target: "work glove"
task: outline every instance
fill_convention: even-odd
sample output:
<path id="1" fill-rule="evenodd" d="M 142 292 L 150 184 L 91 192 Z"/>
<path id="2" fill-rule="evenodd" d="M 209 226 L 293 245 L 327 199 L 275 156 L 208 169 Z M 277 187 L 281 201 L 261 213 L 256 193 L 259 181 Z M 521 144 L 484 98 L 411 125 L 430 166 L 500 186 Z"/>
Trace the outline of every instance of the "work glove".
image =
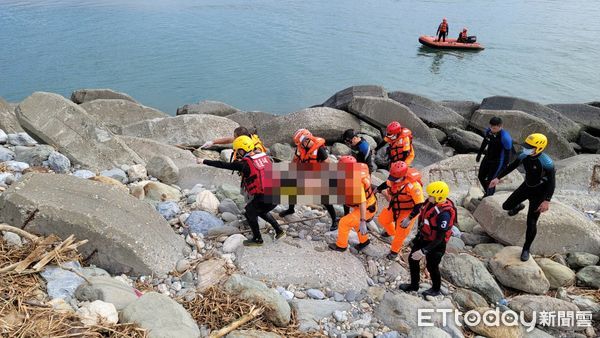
<path id="1" fill-rule="evenodd" d="M 422 250 L 417 250 L 419 251 L 415 251 L 411 256 L 412 259 L 419 261 L 424 257 L 425 257 L 425 255 Z"/>
<path id="2" fill-rule="evenodd" d="M 199 148 L 202 149 L 208 148 L 214 145 L 214 142 L 212 141 L 208 141 L 204 143 L 204 144 Z"/>
<path id="3" fill-rule="evenodd" d="M 481 159 L 481 154 L 478 154 L 476 157 L 476 162 L 479 163 Z"/>
<path id="4" fill-rule="evenodd" d="M 366 235 L 368 231 L 367 227 L 366 220 L 361 220 L 360 223 L 359 227 L 359 231 L 361 235 Z"/>
<path id="5" fill-rule="evenodd" d="M 196 163 L 199 164 L 203 164 L 204 160 L 203 158 L 196 158 Z"/>
<path id="6" fill-rule="evenodd" d="M 406 217 L 401 223 L 401 227 L 403 228 L 407 228 L 409 226 L 411 219 L 408 217 Z"/>

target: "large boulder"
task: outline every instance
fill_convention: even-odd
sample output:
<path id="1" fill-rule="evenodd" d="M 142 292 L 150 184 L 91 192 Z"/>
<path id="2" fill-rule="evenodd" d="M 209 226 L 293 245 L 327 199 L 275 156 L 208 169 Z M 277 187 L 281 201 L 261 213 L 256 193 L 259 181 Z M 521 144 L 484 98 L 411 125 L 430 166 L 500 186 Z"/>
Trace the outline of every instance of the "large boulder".
<path id="1" fill-rule="evenodd" d="M 363 265 L 358 258 L 347 253 L 333 252 L 327 249 L 322 250 L 323 244 L 312 241 L 294 241 L 293 246 L 283 241 L 272 243 L 270 239 L 265 237 L 265 246 L 245 250 L 238 258 L 238 263 L 241 271 L 252 278 L 269 280 L 281 285 L 287 285 L 292 284 L 298 287 L 311 288 L 323 288 L 328 287 L 335 291 L 342 292 L 367 288 L 367 273 Z"/>
<path id="2" fill-rule="evenodd" d="M 471 125 L 481 131 L 484 131 L 489 125 L 489 121 L 491 117 L 496 116 L 501 117 L 503 121 L 503 128 L 509 132 L 515 143 L 519 144 L 523 144 L 527 136 L 532 133 L 541 133 L 547 136 L 549 144 L 546 151 L 553 159 L 562 159 L 576 155 L 576 154 L 566 138 L 561 135 L 555 125 L 549 123 L 538 117 L 516 110 L 486 110 L 480 109 L 473 114 L 471 121 Z"/>
<path id="3" fill-rule="evenodd" d="M 121 140 L 141 158 L 146 163 L 150 161 L 153 157 L 160 156 L 168 156 L 175 164 L 179 168 L 192 166 L 196 166 L 196 158 L 191 151 L 182 149 L 174 146 L 168 145 L 152 140 L 142 138 L 125 136 L 116 136 Z"/>
<path id="4" fill-rule="evenodd" d="M 460 115 L 467 120 L 470 120 L 473 113 L 479 108 L 480 104 L 472 101 L 461 101 L 446 100 L 439 102 L 439 104 L 454 111 Z"/>
<path id="5" fill-rule="evenodd" d="M 338 109 L 346 110 L 351 101 L 356 97 L 366 97 L 387 98 L 387 92 L 383 87 L 374 85 L 360 85 L 346 88 L 338 92 L 332 96 L 321 105 L 324 107 L 328 107 Z"/>
<path id="6" fill-rule="evenodd" d="M 344 111 L 331 108 L 321 107 L 315 108 L 308 108 L 289 114 L 279 116 L 270 121 L 267 125 L 259 126 L 258 133 L 263 141 L 268 145 L 276 143 L 293 143 L 293 136 L 296 131 L 301 128 L 308 129 L 315 136 L 324 138 L 331 143 L 341 140 L 343 132 L 347 129 L 351 128 L 357 130 L 360 128 L 359 120 L 352 115 Z"/>
<path id="7" fill-rule="evenodd" d="M 226 118 L 234 121 L 240 125 L 245 127 L 249 129 L 258 129 L 258 127 L 266 125 L 273 119 L 278 116 L 273 114 L 259 111 L 245 112 L 240 111 L 226 116 Z"/>
<path id="8" fill-rule="evenodd" d="M 23 131 L 23 130 L 19 123 L 17 119 L 14 111 L 12 107 L 4 100 L 0 97 L 0 129 L 9 134 L 12 133 L 17 133 Z"/>
<path id="9" fill-rule="evenodd" d="M 235 174 L 230 171 L 204 165 L 192 165 L 194 166 L 180 167 L 179 172 L 179 180 L 176 184 L 183 189 L 192 189 L 197 184 L 202 184 L 206 186 L 214 185 L 216 186 L 221 185 L 226 183 L 235 186 L 239 195 L 240 189 L 240 176 Z"/>
<path id="10" fill-rule="evenodd" d="M 96 121 L 84 109 L 61 96 L 56 94 L 41 92 L 36 92 L 20 103 L 17 109 L 17 116 L 21 125 L 24 129 L 45 143 L 55 146 L 59 152 L 68 157 L 71 162 L 93 170 L 109 169 L 125 164 L 134 164 L 143 163 L 142 159 L 109 131 L 97 125 Z"/>
<path id="11" fill-rule="evenodd" d="M 541 268 L 537 264 L 534 259 L 530 259 L 524 262 L 520 260 L 521 247 L 510 246 L 504 248 L 493 257 L 489 262 L 490 269 L 499 282 L 505 286 L 533 294 L 544 294 L 549 290 L 550 284 Z"/>
<path id="12" fill-rule="evenodd" d="M 238 124 L 226 118 L 222 117 L 204 114 L 198 115 L 188 115 L 143 121 L 122 127 L 122 134 L 126 136 L 131 136 L 145 138 L 171 145 L 177 145 L 198 146 L 203 144 L 207 141 L 219 138 L 232 136 L 234 129 L 238 127 Z"/>
<path id="13" fill-rule="evenodd" d="M 574 304 L 567 301 L 547 296 L 539 295 L 521 295 L 511 299 L 508 305 L 512 310 L 522 315 L 529 323 L 535 318 L 538 325 L 543 318 L 543 313 L 563 313 L 572 311 L 574 313 L 579 311 L 579 308 Z M 546 326 L 564 330 L 571 330 L 575 329 L 576 320 L 571 320 L 571 324 L 569 327 L 557 319 L 553 321 L 548 321 Z"/>
<path id="14" fill-rule="evenodd" d="M 149 292 L 128 306 L 121 312 L 119 317 L 121 322 L 128 323 L 135 323 L 148 330 L 148 338 L 195 338 L 200 337 L 200 331 L 196 322 L 186 310 L 183 306 L 167 296 L 154 292 Z"/>
<path id="15" fill-rule="evenodd" d="M 225 103 L 217 101 L 204 100 L 196 104 L 187 104 L 177 109 L 176 115 L 197 114 L 205 114 L 219 116 L 223 117 L 229 115 L 239 112 L 240 110 Z"/>
<path id="16" fill-rule="evenodd" d="M 579 284 L 597 289 L 600 289 L 600 266 L 587 266 L 578 271 L 576 275 Z"/>
<path id="17" fill-rule="evenodd" d="M 576 139 L 580 129 L 580 126 L 572 120 L 558 112 L 541 104 L 519 98 L 503 96 L 494 96 L 483 99 L 479 109 L 486 110 L 494 110 L 498 111 L 515 110 L 523 112 L 541 119 L 545 121 L 552 126 L 564 137 L 569 141 L 573 141 Z M 509 119 L 503 119 L 504 123 Z"/>
<path id="18" fill-rule="evenodd" d="M 413 330 L 419 326 L 419 310 L 429 310 L 432 312 L 423 312 L 427 316 L 431 316 L 431 320 L 425 320 L 428 324 L 433 322 L 433 326 L 440 328 L 454 338 L 463 337 L 461 331 L 456 325 L 455 320 L 444 320 L 448 318 L 441 312 L 434 312 L 435 309 L 439 309 L 454 310 L 455 308 L 449 299 L 438 301 L 428 302 L 419 297 L 413 296 L 407 293 L 400 293 L 394 294 L 388 291 L 384 296 L 382 301 L 375 309 L 374 315 L 388 327 L 401 333 L 408 334 Z"/>
<path id="19" fill-rule="evenodd" d="M 304 300 L 298 299 L 291 303 L 297 314 L 299 322 L 299 330 L 304 332 L 319 331 L 320 327 L 319 323 L 324 318 L 330 317 L 335 311 L 350 311 L 352 308 L 351 304 L 343 302 L 337 302 L 325 300 L 316 300 L 308 299 Z"/>
<path id="20" fill-rule="evenodd" d="M 114 274 L 128 273 L 133 275 L 164 274 L 171 270 L 187 248 L 183 239 L 174 232 L 164 218 L 157 213 L 151 205 L 137 200 L 118 188 L 89 180 L 85 180 L 72 176 L 56 174 L 31 174 L 25 175 L 21 181 L 11 186 L 0 198 L 0 213 L 2 221 L 41 235 L 55 234 L 65 239 L 73 233 L 77 239 L 86 239 L 90 241 L 79 249 L 83 257 L 89 257 L 89 263 L 94 264 Z"/>
<path id="21" fill-rule="evenodd" d="M 450 198 L 454 200 L 458 205 L 462 200 L 466 196 L 471 186 L 479 187 L 480 183 L 477 177 L 479 165 L 475 160 L 476 154 L 463 154 L 454 156 L 426 167 L 422 171 L 422 180 L 425 185 L 431 182 L 441 180 L 446 182 L 450 188 Z M 498 191 L 515 189 L 523 182 L 522 175 L 516 170 L 503 178 L 502 183 L 497 186 Z"/>
<path id="22" fill-rule="evenodd" d="M 440 265 L 440 271 L 443 277 L 458 287 L 468 289 L 478 293 L 491 303 L 495 303 L 504 297 L 503 293 L 493 276 L 487 270 L 483 262 L 468 254 L 464 253 L 458 254 L 449 253 L 444 256 Z"/>
<path id="23" fill-rule="evenodd" d="M 448 143 L 459 153 L 463 153 L 476 152 L 479 150 L 483 140 L 483 137 L 473 132 L 460 129 L 456 128 L 448 128 L 447 131 Z"/>
<path id="24" fill-rule="evenodd" d="M 86 282 L 79 285 L 75 291 L 76 298 L 80 301 L 93 301 L 100 300 L 114 305 L 118 311 L 120 311 L 139 298 L 134 288 L 117 279 L 107 276 L 91 276 L 93 277 L 88 277 Z"/>
<path id="25" fill-rule="evenodd" d="M 467 120 L 453 110 L 425 97 L 410 93 L 398 91 L 388 93 L 389 98 L 401 103 L 406 106 L 417 115 L 417 116 L 430 125 L 445 130 L 450 127 L 463 128 L 467 126 Z"/>
<path id="26" fill-rule="evenodd" d="M 600 130 L 600 108 L 591 105 L 585 104 L 549 104 L 548 107 L 560 113 L 564 116 L 585 127 Z"/>
<path id="27" fill-rule="evenodd" d="M 600 209 L 600 154 L 581 154 L 579 155 L 555 162 L 556 172 L 556 189 L 555 194 L 563 203 L 571 205 L 581 210 L 596 210 Z"/>
<path id="28" fill-rule="evenodd" d="M 550 289 L 557 289 L 560 287 L 567 287 L 571 286 L 575 283 L 576 279 L 575 273 L 568 267 L 552 260 L 548 258 L 539 258 L 541 259 L 536 259 L 536 261 L 544 273 L 550 284 Z"/>
<path id="29" fill-rule="evenodd" d="M 120 133 L 121 127 L 145 120 L 168 117 L 168 115 L 156 109 L 144 106 L 128 100 L 118 99 L 100 99 L 87 102 L 80 105 L 88 114 L 92 116 L 110 130 L 115 133 Z"/>
<path id="30" fill-rule="evenodd" d="M 385 128 L 391 121 L 399 121 L 405 127 L 411 130 L 413 134 L 414 140 L 437 151 L 442 152 L 442 148 L 435 135 L 425 123 L 406 106 L 393 100 L 386 98 L 360 97 L 354 97 L 348 106 L 348 111 L 359 116 L 360 118 L 369 119 Z"/>
<path id="31" fill-rule="evenodd" d="M 582 130 L 579 136 L 578 143 L 584 150 L 589 152 L 594 153 L 598 152 L 600 149 L 600 137 L 595 136 L 587 132 Z"/>
<path id="32" fill-rule="evenodd" d="M 77 104 L 81 104 L 87 102 L 100 99 L 106 99 L 125 100 L 137 103 L 132 97 L 124 93 L 114 91 L 110 89 L 80 89 L 73 92 L 71 96 L 71 101 Z"/>
<path id="33" fill-rule="evenodd" d="M 537 234 L 531 249 L 532 253 L 543 255 L 552 255 L 556 253 L 564 253 L 576 251 L 590 252 L 596 255 L 600 253 L 600 227 L 580 212 L 560 202 L 553 200 L 550 205 L 550 209 L 540 216 L 537 226 Z M 508 193 L 496 193 L 495 195 L 485 198 L 478 206 L 473 215 L 488 234 L 499 242 L 507 245 L 522 246 L 525 240 L 526 220 L 527 209 L 512 217 L 502 209 L 502 205 L 508 197 Z"/>

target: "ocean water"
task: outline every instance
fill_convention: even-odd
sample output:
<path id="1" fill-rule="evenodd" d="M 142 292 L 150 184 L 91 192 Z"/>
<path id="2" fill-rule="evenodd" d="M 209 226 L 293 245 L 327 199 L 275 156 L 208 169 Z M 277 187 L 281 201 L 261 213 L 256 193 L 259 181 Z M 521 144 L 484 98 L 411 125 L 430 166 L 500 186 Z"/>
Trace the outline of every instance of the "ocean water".
<path id="1" fill-rule="evenodd" d="M 173 114 L 178 106 L 206 99 L 224 101 L 241 109 L 285 113 L 321 103 L 336 91 L 355 84 L 381 84 L 389 90 L 404 90 L 437 99 L 465 99 L 478 101 L 489 95 L 512 95 L 546 103 L 600 101 L 600 1 L 506 0 L 502 1 L 304 0 L 300 1 L 278 0 L 44 0 L 30 1 L 0 0 L 0 97 L 16 103 L 36 91 L 51 91 L 67 96 L 77 88 L 111 88 L 128 93 L 144 104 Z M 437 52 L 421 47 L 417 39 L 420 34 L 433 34 L 443 16 L 448 18 L 452 38 L 465 26 L 487 49 L 481 52 Z"/>

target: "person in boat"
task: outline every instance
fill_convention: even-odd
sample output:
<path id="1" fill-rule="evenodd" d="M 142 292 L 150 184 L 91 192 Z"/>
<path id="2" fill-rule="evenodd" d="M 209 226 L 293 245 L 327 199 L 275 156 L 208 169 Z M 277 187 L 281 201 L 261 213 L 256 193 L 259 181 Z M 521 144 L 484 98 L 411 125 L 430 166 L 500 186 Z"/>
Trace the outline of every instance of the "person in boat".
<path id="1" fill-rule="evenodd" d="M 456 42 L 461 43 L 468 43 L 467 33 L 467 29 L 465 26 L 461 32 L 460 32 Z"/>
<path id="2" fill-rule="evenodd" d="M 443 20 L 438 27 L 437 32 L 438 37 L 436 41 L 440 41 L 440 39 L 443 39 L 443 42 L 445 42 L 445 40 L 448 35 L 449 30 L 449 26 L 446 18 L 443 18 Z"/>

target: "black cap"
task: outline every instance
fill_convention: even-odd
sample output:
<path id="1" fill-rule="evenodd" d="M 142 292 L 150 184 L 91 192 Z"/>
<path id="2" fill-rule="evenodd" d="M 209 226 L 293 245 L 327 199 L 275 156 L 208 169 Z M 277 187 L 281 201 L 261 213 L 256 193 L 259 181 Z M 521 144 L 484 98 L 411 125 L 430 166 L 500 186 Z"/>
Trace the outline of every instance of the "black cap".
<path id="1" fill-rule="evenodd" d="M 343 139 L 345 142 L 349 142 L 354 137 L 357 135 L 353 129 L 348 129 L 344 131 L 343 135 Z"/>

